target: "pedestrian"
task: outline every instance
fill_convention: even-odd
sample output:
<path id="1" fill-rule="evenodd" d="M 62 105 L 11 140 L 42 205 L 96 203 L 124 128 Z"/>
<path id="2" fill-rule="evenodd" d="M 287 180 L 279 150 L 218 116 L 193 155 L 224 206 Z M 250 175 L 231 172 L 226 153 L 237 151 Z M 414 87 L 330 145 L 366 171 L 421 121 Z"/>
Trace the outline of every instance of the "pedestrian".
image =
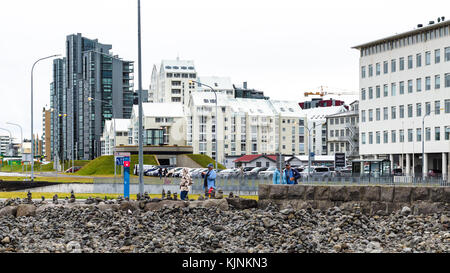
<path id="1" fill-rule="evenodd" d="M 286 182 L 282 184 L 290 184 L 290 185 L 294 184 L 298 184 L 297 179 L 301 178 L 300 177 L 300 173 L 296 170 L 292 168 L 291 167 L 290 163 L 288 163 L 287 162 L 286 167 L 283 173 L 283 181 L 285 181 Z"/>
<path id="2" fill-rule="evenodd" d="M 190 187 L 193 183 L 192 179 L 189 173 L 187 168 L 184 168 L 182 172 L 181 180 L 180 183 L 180 187 L 181 191 L 180 198 L 182 200 L 189 200 L 188 197 L 188 195 Z"/>
<path id="3" fill-rule="evenodd" d="M 158 173 L 161 181 L 163 175 L 163 171 L 162 168 L 159 168 Z"/>
<path id="4" fill-rule="evenodd" d="M 164 170 L 164 174 L 163 172 L 164 177 L 167 177 L 168 173 L 168 169 L 166 167 Z"/>
<path id="5" fill-rule="evenodd" d="M 208 166 L 208 171 L 206 172 L 202 172 L 202 176 L 204 179 L 204 185 L 205 193 L 205 197 L 211 194 L 216 188 L 215 182 L 216 178 L 216 172 L 213 170 L 214 166 L 211 162 Z"/>
<path id="6" fill-rule="evenodd" d="M 277 165 L 275 172 L 274 170 L 273 179 L 273 184 L 286 184 L 285 175 L 283 171 L 283 176 L 282 177 L 280 169 Z"/>

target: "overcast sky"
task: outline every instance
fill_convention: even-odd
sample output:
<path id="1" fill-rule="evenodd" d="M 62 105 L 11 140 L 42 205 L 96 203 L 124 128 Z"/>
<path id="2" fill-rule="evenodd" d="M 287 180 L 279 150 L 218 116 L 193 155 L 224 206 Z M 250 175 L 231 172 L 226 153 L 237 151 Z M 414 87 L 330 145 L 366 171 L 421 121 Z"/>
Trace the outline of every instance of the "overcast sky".
<path id="1" fill-rule="evenodd" d="M 315 91 L 322 85 L 335 89 L 358 90 L 359 52 L 350 47 L 412 29 L 419 23 L 426 24 L 440 16 L 450 16 L 443 13 L 450 10 L 450 1 L 387 1 L 383 0 L 363 1 L 299 1 L 279 0 L 275 1 L 255 0 L 141 0 L 142 7 L 143 69 L 143 86 L 146 90 L 150 83 L 152 67 L 163 59 L 175 59 L 178 55 L 183 59 L 194 60 L 198 74 L 202 76 L 229 76 L 236 85 L 246 80 L 251 88 L 261 90 L 274 99 L 302 101 L 304 91 Z M 30 75 L 32 63 L 39 58 L 54 54 L 64 54 L 66 34 L 81 33 L 85 36 L 113 46 L 112 52 L 125 59 L 137 61 L 137 1 L 133 0 L 22 0 L 18 1 L 1 1 L 0 6 L 0 127 L 11 129 L 15 138 L 20 138 L 20 130 L 5 123 L 9 121 L 21 124 L 26 138 L 30 138 Z M 50 104 L 51 60 L 40 62 L 35 71 L 35 133 L 42 134 L 42 108 Z M 349 104 L 351 98 L 345 98 Z"/>

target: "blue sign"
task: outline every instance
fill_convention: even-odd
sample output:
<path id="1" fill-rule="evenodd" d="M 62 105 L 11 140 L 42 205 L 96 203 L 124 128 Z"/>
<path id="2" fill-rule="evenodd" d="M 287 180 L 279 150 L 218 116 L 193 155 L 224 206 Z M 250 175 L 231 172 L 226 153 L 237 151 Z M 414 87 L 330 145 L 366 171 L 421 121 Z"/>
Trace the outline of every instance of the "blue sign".
<path id="1" fill-rule="evenodd" d="M 116 165 L 121 166 L 123 166 L 124 158 L 125 157 L 116 157 Z"/>
<path id="2" fill-rule="evenodd" d="M 124 168 L 124 196 L 125 198 L 130 197 L 130 168 L 128 164 L 127 163 L 128 167 L 126 165 Z M 130 161 L 128 160 L 124 160 L 128 162 Z"/>
<path id="3" fill-rule="evenodd" d="M 310 154 L 311 157 L 314 157 L 316 155 L 314 154 L 316 153 L 312 152 Z"/>

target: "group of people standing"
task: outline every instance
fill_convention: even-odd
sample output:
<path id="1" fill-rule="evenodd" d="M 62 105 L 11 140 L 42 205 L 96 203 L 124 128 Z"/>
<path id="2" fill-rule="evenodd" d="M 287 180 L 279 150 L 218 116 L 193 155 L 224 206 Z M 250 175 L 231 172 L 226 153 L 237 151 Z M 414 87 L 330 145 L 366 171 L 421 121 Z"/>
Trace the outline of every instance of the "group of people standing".
<path id="1" fill-rule="evenodd" d="M 159 168 L 158 173 L 158 174 L 161 180 L 162 178 L 163 177 L 167 177 L 168 171 L 168 170 L 166 167 L 165 169 Z"/>
<path id="2" fill-rule="evenodd" d="M 208 167 L 208 171 L 204 172 L 202 172 L 202 176 L 204 180 L 204 183 L 205 195 L 211 195 L 216 189 L 216 177 L 217 177 L 216 173 L 213 168 L 214 168 L 214 164 L 209 164 Z M 193 181 L 191 177 L 187 168 L 184 168 L 182 172 L 180 183 L 180 192 L 181 190 L 180 199 L 183 200 L 188 200 L 188 194 L 190 191 L 193 184 Z"/>
<path id="3" fill-rule="evenodd" d="M 296 169 L 292 168 L 290 164 L 288 163 L 287 162 L 285 169 L 281 172 L 279 167 L 278 166 L 273 175 L 273 184 L 289 184 L 287 185 L 294 184 L 298 184 L 298 178 L 299 180 L 301 176 L 300 174 Z"/>

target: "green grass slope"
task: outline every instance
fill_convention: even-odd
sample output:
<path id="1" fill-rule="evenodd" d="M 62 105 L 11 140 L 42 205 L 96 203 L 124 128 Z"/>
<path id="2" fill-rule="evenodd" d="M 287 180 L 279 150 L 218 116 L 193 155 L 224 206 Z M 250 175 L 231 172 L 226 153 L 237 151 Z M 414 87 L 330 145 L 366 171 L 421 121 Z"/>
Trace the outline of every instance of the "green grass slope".
<path id="1" fill-rule="evenodd" d="M 102 156 L 92 161 L 86 165 L 80 170 L 75 174 L 80 176 L 99 175 L 114 175 L 114 156 Z M 144 155 L 144 165 L 158 165 L 157 161 L 154 155 Z M 138 155 L 131 155 L 131 165 L 130 167 L 133 171 L 135 165 L 139 163 Z M 118 166 L 117 169 L 118 173 L 120 170 L 120 166 Z"/>
<path id="2" fill-rule="evenodd" d="M 189 154 L 185 155 L 187 156 L 204 168 L 206 168 L 210 163 L 215 164 L 215 161 L 210 157 L 206 155 L 198 154 Z M 218 165 L 218 169 L 226 169 L 226 167 L 219 163 Z"/>
<path id="3" fill-rule="evenodd" d="M 53 168 L 53 162 L 43 165 L 39 162 L 35 162 L 34 167 L 34 171 L 37 172 L 50 172 L 55 171 Z M 15 172 L 22 173 L 22 166 L 7 166 L 5 162 L 5 166 L 1 167 L 0 171 L 5 172 Z M 78 166 L 82 167 L 88 164 L 91 161 L 77 160 L 75 161 L 74 162 L 74 166 Z M 64 170 L 66 170 L 72 167 L 72 161 L 68 161 L 64 162 Z M 24 173 L 25 171 L 30 172 L 31 167 L 32 166 L 28 165 L 25 170 L 25 165 L 23 168 Z"/>

